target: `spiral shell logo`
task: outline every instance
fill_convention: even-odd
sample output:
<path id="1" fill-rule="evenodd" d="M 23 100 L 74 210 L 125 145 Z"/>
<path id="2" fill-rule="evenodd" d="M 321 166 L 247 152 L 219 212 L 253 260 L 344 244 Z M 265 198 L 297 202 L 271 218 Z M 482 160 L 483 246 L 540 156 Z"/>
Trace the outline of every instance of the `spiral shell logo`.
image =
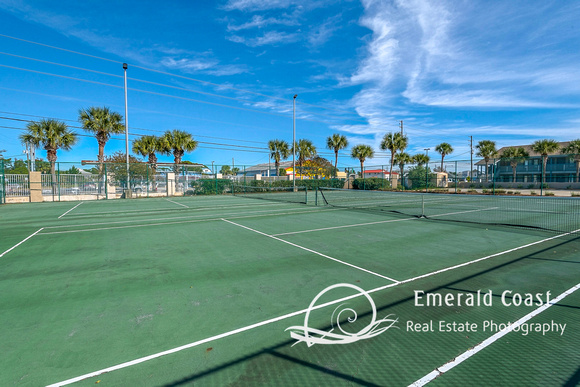
<path id="1" fill-rule="evenodd" d="M 380 335 L 390 328 L 399 328 L 395 325 L 399 320 L 392 313 L 377 321 L 377 315 L 376 306 L 373 300 L 368 293 L 359 287 L 351 284 L 343 283 L 330 286 L 323 290 L 313 299 L 308 308 L 305 317 L 303 326 L 291 326 L 284 331 L 290 331 L 290 336 L 297 341 L 292 346 L 304 341 L 309 348 L 315 344 L 348 344 Z M 363 296 L 369 301 L 372 311 L 372 318 L 369 324 L 356 332 L 349 332 L 345 330 L 341 324 L 341 317 L 346 313 L 350 314 L 347 319 L 348 323 L 355 323 L 359 315 L 353 308 L 346 308 L 344 304 L 339 305 L 334 311 L 331 317 L 331 329 L 327 331 L 309 327 L 309 319 L 312 311 L 321 308 L 327 304 L 316 305 L 317 301 L 325 294 L 336 288 L 351 288 L 358 292 L 358 296 Z"/>

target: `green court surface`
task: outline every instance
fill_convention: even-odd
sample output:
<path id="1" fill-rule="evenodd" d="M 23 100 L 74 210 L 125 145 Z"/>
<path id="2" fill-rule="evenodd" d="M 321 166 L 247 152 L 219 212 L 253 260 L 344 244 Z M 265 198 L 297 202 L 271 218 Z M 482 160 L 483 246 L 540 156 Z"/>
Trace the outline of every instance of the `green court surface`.
<path id="1" fill-rule="evenodd" d="M 399 386 L 431 384 L 445 386 L 483 385 L 572 386 L 580 383 L 580 243 L 576 233 L 463 222 L 326 206 L 310 193 L 307 205 L 233 196 L 189 197 L 7 205 L 0 207 L 0 349 L 0 386 L 22 385 L 197 386 L 315 386 L 324 385 Z M 453 301 L 448 304 L 425 306 L 427 292 Z M 480 305 L 466 305 L 466 298 L 477 299 L 478 290 L 483 297 Z M 532 305 L 516 304 L 528 293 L 534 296 Z M 383 331 L 368 330 L 376 310 L 377 329 L 391 326 Z M 305 334 L 301 327 L 318 330 Z M 309 308 L 319 293 L 322 297 Z"/>

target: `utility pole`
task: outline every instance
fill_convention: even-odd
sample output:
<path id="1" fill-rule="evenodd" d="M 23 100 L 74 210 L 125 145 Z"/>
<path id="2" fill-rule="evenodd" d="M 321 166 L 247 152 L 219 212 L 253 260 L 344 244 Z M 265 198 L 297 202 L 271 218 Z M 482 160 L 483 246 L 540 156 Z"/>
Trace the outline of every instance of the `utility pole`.
<path id="1" fill-rule="evenodd" d="M 470 181 L 471 183 L 473 180 L 473 136 L 470 136 L 470 169 L 469 173 Z"/>
<path id="2" fill-rule="evenodd" d="M 400 124 L 401 135 L 404 135 L 403 124 L 403 119 L 402 121 L 401 119 Z"/>

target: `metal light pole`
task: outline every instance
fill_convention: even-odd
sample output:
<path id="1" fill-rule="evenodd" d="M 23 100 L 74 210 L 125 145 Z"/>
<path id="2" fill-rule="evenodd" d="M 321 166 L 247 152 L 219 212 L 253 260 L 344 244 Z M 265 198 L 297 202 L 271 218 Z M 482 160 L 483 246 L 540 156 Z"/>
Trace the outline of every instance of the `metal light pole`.
<path id="1" fill-rule="evenodd" d="M 212 161 L 212 174 L 214 174 L 214 161 Z"/>
<path id="2" fill-rule="evenodd" d="M 126 161 L 127 183 L 127 189 L 130 189 L 130 185 L 129 164 L 129 149 L 128 126 L 128 112 L 127 89 L 127 70 L 128 66 L 127 63 L 123 63 L 124 75 L 124 87 L 125 109 L 125 129 L 126 151 Z"/>
<path id="3" fill-rule="evenodd" d="M 426 191 L 424 192 L 428 192 L 428 160 L 426 163 L 426 175 L 425 173 L 426 178 L 425 183 L 426 181 Z M 424 150 L 426 151 L 426 155 L 428 158 L 428 150 L 429 152 L 430 148 L 424 148 Z"/>
<path id="4" fill-rule="evenodd" d="M 295 157 L 295 130 L 295 109 L 296 111 L 295 105 L 297 94 L 295 94 L 293 98 L 293 145 L 292 149 L 293 153 L 293 191 L 297 190 L 296 189 L 295 180 L 296 182 L 296 178 Z"/>

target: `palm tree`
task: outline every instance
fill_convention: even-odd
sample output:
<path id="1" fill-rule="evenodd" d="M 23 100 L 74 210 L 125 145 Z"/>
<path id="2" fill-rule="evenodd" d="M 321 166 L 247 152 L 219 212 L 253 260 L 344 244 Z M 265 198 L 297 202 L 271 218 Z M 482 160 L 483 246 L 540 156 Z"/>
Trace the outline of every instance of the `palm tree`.
<path id="1" fill-rule="evenodd" d="M 288 158 L 291 153 L 289 145 L 286 141 L 282 140 L 275 139 L 268 142 L 268 146 L 270 153 L 270 157 L 274 160 L 275 164 L 276 176 L 279 176 L 280 169 L 279 166 L 281 160 Z"/>
<path id="2" fill-rule="evenodd" d="M 532 145 L 532 150 L 537 153 L 539 153 L 542 157 L 543 164 L 542 177 L 542 184 L 546 183 L 545 182 L 545 174 L 547 162 L 547 157 L 550 153 L 554 153 L 558 151 L 560 147 L 558 143 L 554 140 L 550 139 L 539 140 L 535 141 Z"/>
<path id="3" fill-rule="evenodd" d="M 576 165 L 576 182 L 580 182 L 580 139 L 575 139 L 577 140 L 570 141 L 570 142 L 567 146 L 562 149 L 561 153 L 564 154 L 572 155 Z"/>
<path id="4" fill-rule="evenodd" d="M 302 168 L 304 161 L 316 155 L 316 148 L 313 143 L 309 140 L 305 139 L 300 139 L 297 144 L 296 149 L 292 151 L 297 154 L 300 170 L 300 175 L 301 175 L 300 179 L 303 180 L 303 173 Z"/>
<path id="5" fill-rule="evenodd" d="M 352 158 L 356 158 L 360 161 L 361 165 L 361 177 L 365 178 L 364 177 L 364 163 L 367 158 L 373 158 L 374 154 L 373 150 L 370 146 L 362 144 L 360 144 L 352 148 L 351 153 Z"/>
<path id="6" fill-rule="evenodd" d="M 179 169 L 179 164 L 181 164 L 182 158 L 185 152 L 191 152 L 197 148 L 198 142 L 194 140 L 191 134 L 184 131 L 176 130 L 169 131 L 168 129 L 161 138 L 161 153 L 174 156 L 174 170 L 177 174 Z"/>
<path id="7" fill-rule="evenodd" d="M 50 163 L 53 185 L 53 193 L 55 192 L 56 170 L 55 166 L 57 158 L 57 149 L 70 150 L 77 141 L 77 134 L 69 130 L 66 123 L 52 119 L 41 119 L 43 120 L 30 122 L 27 126 L 27 132 L 19 136 L 20 140 L 26 144 L 31 144 L 37 147 L 43 146 L 47 153 L 47 158 Z"/>
<path id="8" fill-rule="evenodd" d="M 138 154 L 144 157 L 148 157 L 148 163 L 150 164 L 152 172 L 152 176 L 156 176 L 157 158 L 156 153 L 160 153 L 163 152 L 163 146 L 162 142 L 159 137 L 151 135 L 147 135 L 133 141 L 132 149 L 133 153 Z"/>
<path id="9" fill-rule="evenodd" d="M 403 151 L 407 147 L 408 141 L 408 137 L 398 132 L 393 133 L 389 132 L 384 136 L 380 146 L 381 149 L 390 151 L 391 154 L 390 159 L 390 176 L 392 176 L 392 173 L 395 155 L 398 150 Z"/>
<path id="10" fill-rule="evenodd" d="M 229 165 L 225 165 L 220 169 L 220 173 L 225 176 L 232 174 L 232 171 Z"/>
<path id="11" fill-rule="evenodd" d="M 444 157 L 449 154 L 453 153 L 454 149 L 453 148 L 449 143 L 443 142 L 435 147 L 435 151 L 441 154 L 441 172 L 445 171 L 444 170 L 443 168 L 444 166 Z"/>
<path id="12" fill-rule="evenodd" d="M 522 147 L 509 147 L 503 151 L 500 157 L 503 161 L 509 162 L 512 168 L 513 178 L 513 182 L 516 183 L 516 169 L 518 164 L 522 162 L 529 157 L 529 153 Z"/>
<path id="13" fill-rule="evenodd" d="M 124 125 L 122 123 L 123 118 L 119 113 L 113 112 L 107 107 L 89 107 L 88 109 L 79 109 L 79 120 L 84 130 L 93 134 L 94 134 L 98 142 L 98 151 L 99 173 L 102 173 L 102 164 L 104 160 L 104 148 L 107 142 L 110 138 L 112 134 L 117 134 L 124 133 L 125 129 Z"/>
<path id="14" fill-rule="evenodd" d="M 340 150 L 345 148 L 349 145 L 346 136 L 335 133 L 327 138 L 327 148 L 335 151 L 335 178 L 337 175 L 338 171 L 337 167 L 338 153 Z"/>
<path id="15" fill-rule="evenodd" d="M 483 157 L 485 161 L 485 168 L 486 182 L 488 182 L 488 168 L 490 159 L 496 157 L 497 155 L 496 142 L 488 140 L 483 140 L 478 142 L 476 148 L 478 151 L 476 155 L 479 157 Z"/>
<path id="16" fill-rule="evenodd" d="M 425 154 L 421 153 L 420 153 L 413 156 L 412 159 L 419 167 L 423 166 L 424 164 L 428 164 L 430 160 L 429 156 Z"/>
<path id="17" fill-rule="evenodd" d="M 404 187 L 404 166 L 413 162 L 413 159 L 408 153 L 404 152 L 400 152 L 395 155 L 394 162 L 399 166 L 400 170 L 401 185 Z"/>

